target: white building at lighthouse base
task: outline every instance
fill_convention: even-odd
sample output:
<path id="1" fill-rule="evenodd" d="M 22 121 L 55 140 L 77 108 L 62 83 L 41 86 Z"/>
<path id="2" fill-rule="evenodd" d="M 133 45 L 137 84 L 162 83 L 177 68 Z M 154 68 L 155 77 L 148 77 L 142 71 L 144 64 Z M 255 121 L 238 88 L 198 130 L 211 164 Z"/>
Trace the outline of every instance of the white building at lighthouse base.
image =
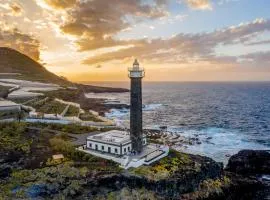
<path id="1" fill-rule="evenodd" d="M 86 145 L 78 148 L 78 150 L 91 154 L 95 156 L 104 158 L 105 159 L 112 160 L 120 164 L 120 166 L 126 169 L 132 167 L 138 167 L 142 165 L 148 165 L 168 155 L 169 151 L 169 147 L 167 146 L 156 144 L 147 144 L 146 136 L 143 136 L 143 146 L 144 144 L 143 151 L 139 154 L 134 154 L 132 151 L 132 146 L 129 132 L 123 131 L 113 130 L 107 132 L 101 133 L 94 135 L 88 136 L 86 140 Z"/>
<path id="2" fill-rule="evenodd" d="M 115 130 L 110 131 L 87 137 L 87 141 L 86 145 L 87 149 L 98 151 L 103 153 L 107 153 L 120 156 L 130 154 L 132 151 L 132 146 L 131 142 L 130 135 L 128 132 Z M 143 141 L 144 147 L 146 144 L 146 136 L 143 136 Z"/>

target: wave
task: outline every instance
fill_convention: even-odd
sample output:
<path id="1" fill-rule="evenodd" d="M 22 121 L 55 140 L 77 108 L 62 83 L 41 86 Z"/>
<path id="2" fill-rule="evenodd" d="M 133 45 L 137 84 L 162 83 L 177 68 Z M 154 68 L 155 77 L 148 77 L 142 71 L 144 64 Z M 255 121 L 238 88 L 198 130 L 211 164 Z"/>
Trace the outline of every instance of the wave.
<path id="1" fill-rule="evenodd" d="M 149 105 L 144 105 L 143 110 L 144 111 L 153 111 L 157 109 L 162 106 L 164 105 L 162 104 L 147 104 Z"/>
<path id="2" fill-rule="evenodd" d="M 111 109 L 110 112 L 106 113 L 105 112 L 105 116 L 111 119 L 117 119 L 121 118 L 126 117 L 130 114 L 130 110 L 126 108 L 121 108 L 123 109 Z M 143 106 L 143 111 L 149 112 L 150 111 L 154 111 L 163 105 L 161 104 L 148 104 Z"/>
<path id="3" fill-rule="evenodd" d="M 179 150 L 184 151 L 189 153 L 198 154 L 211 157 L 216 161 L 226 163 L 231 155 L 235 154 L 239 151 L 243 149 L 249 149 L 264 150 L 268 148 L 267 146 L 258 143 L 247 136 L 243 134 L 236 130 L 224 129 L 222 128 L 210 127 L 198 130 L 192 129 L 186 130 L 181 128 L 173 127 L 169 127 L 167 130 L 176 134 L 186 137 L 198 138 L 201 143 L 202 144 L 187 145 L 183 147 L 175 147 L 179 149 Z"/>

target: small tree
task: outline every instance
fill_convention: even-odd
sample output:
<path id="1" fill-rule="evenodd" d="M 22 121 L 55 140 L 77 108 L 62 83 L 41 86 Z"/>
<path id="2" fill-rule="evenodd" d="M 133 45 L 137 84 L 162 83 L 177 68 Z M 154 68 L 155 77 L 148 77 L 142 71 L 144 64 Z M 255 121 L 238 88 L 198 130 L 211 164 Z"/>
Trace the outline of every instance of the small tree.
<path id="1" fill-rule="evenodd" d="M 18 111 L 17 116 L 17 120 L 20 124 L 21 120 L 25 117 L 25 115 L 24 111 L 20 110 L 21 111 Z"/>

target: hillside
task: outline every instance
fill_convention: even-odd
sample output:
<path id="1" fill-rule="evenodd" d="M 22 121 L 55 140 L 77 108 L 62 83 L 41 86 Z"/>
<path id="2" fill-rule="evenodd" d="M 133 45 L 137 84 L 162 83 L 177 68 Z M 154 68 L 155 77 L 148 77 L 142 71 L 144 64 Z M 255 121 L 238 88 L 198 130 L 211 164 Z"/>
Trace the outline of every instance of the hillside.
<path id="1" fill-rule="evenodd" d="M 16 73 L 21 74 L 16 76 L 16 78 L 34 81 L 46 82 L 58 84 L 63 85 L 70 85 L 72 84 L 68 81 L 50 72 L 40 64 L 27 56 L 13 49 L 5 47 L 0 47 L 0 72 L 3 73 Z M 4 75 L 4 78 L 8 78 L 6 77 L 10 75 Z M 14 76 L 11 77 L 14 78 Z"/>
<path id="2" fill-rule="evenodd" d="M 83 109 L 87 110 L 91 109 L 103 114 L 108 111 L 115 106 L 119 107 L 119 105 L 111 105 L 109 106 L 104 104 L 104 100 L 100 99 L 89 99 L 85 97 L 85 93 L 127 92 L 130 90 L 119 88 L 102 87 L 73 83 L 54 74 L 50 72 L 44 67 L 40 64 L 27 56 L 15 50 L 8 48 L 0 47 L 0 78 L 7 78 L 41 82 L 58 84 L 63 87 L 56 91 L 36 91 L 43 94 L 47 96 L 53 98 L 59 98 L 67 101 L 71 101 L 80 104 Z M 6 97 L 8 93 L 8 87 L 2 86 L 0 88 L 0 97 Z M 70 88 L 69 89 L 69 85 L 78 89 Z M 15 75 L 9 73 L 16 73 Z"/>
<path id="3" fill-rule="evenodd" d="M 82 92 L 88 93 L 89 92 L 101 93 L 104 92 L 127 92 L 130 90 L 120 88 L 100 87 L 73 83 L 48 71 L 47 69 L 40 64 L 29 57 L 13 49 L 5 47 L 0 47 L 0 78 L 12 78 L 25 80 L 34 81 L 57 84 L 63 86 L 74 86 L 78 88 Z M 13 75 L 9 75 L 9 73 L 15 73 L 19 74 L 15 76 Z"/>

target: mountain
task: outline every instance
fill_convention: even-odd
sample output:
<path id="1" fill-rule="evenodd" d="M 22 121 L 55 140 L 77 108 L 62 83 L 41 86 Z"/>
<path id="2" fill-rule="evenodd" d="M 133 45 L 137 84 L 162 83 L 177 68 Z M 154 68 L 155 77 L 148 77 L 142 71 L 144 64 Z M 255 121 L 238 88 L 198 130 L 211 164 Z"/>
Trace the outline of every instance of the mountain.
<path id="1" fill-rule="evenodd" d="M 61 85 L 71 85 L 71 83 L 65 79 L 54 74 L 50 72 L 44 67 L 39 63 L 35 61 L 29 57 L 13 49 L 5 47 L 0 47 L 0 75 L 4 78 L 16 78 L 13 76 L 11 76 L 7 74 L 2 74 L 5 73 L 17 73 L 19 74 L 15 77 L 18 79 L 22 79 L 26 80 L 44 82 L 53 83 Z"/>
<path id="2" fill-rule="evenodd" d="M 129 90 L 121 88 L 100 87 L 75 83 L 73 83 L 62 77 L 60 77 L 50 72 L 44 67 L 39 63 L 35 61 L 29 57 L 13 49 L 5 47 L 0 47 L 0 78 L 10 78 L 26 80 L 57 84 L 63 86 L 72 86 L 77 88 L 82 93 L 88 93 L 93 92 L 97 93 L 110 92 L 128 92 Z M 9 73 L 18 73 L 12 75 Z"/>

